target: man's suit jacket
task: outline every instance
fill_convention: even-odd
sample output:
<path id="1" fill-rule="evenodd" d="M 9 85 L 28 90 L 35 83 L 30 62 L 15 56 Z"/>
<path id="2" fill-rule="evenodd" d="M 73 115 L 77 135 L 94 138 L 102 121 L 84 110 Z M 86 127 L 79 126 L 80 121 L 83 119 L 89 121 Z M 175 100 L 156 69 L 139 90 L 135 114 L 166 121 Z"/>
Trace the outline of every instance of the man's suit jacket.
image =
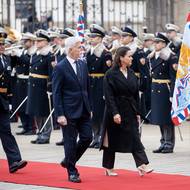
<path id="1" fill-rule="evenodd" d="M 77 77 L 77 76 L 67 58 L 64 58 L 61 62 L 57 64 L 54 70 L 52 83 L 53 97 L 54 107 L 56 116 L 63 116 L 63 115 L 68 118 L 73 119 L 80 118 L 83 113 L 83 112 L 85 108 L 90 115 L 91 109 L 90 99 L 89 88 L 89 80 L 88 71 L 86 63 L 81 60 L 77 60 L 80 65 L 81 74 L 82 76 L 80 82 Z"/>

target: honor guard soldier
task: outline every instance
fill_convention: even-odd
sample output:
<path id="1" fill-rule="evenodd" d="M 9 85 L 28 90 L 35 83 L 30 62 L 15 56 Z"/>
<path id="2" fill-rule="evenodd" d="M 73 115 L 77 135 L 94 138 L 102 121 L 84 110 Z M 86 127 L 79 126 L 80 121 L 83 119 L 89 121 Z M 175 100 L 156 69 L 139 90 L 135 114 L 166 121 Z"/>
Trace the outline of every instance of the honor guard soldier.
<path id="1" fill-rule="evenodd" d="M 180 37 L 179 38 L 178 33 L 180 29 L 178 26 L 170 23 L 169 23 L 165 25 L 166 30 L 168 39 L 170 40 L 169 47 L 172 51 L 174 53 L 178 56 L 179 59 L 180 52 L 182 41 Z"/>
<path id="2" fill-rule="evenodd" d="M 110 50 L 113 55 L 117 49 L 121 46 L 121 43 L 120 43 L 122 31 L 118 28 L 115 26 L 114 25 L 111 29 L 111 33 L 112 43 L 112 48 Z"/>
<path id="3" fill-rule="evenodd" d="M 55 57 L 56 63 L 58 63 L 65 58 L 66 55 L 65 50 L 65 39 L 69 38 L 67 37 L 71 37 L 75 36 L 75 32 L 76 34 L 75 30 L 74 30 L 70 28 L 66 28 L 62 31 L 60 31 L 59 36 L 60 40 L 59 47 L 55 53 Z"/>
<path id="4" fill-rule="evenodd" d="M 7 61 L 7 57 L 4 55 L 5 47 L 4 48 L 5 43 L 5 39 L 7 35 L 4 29 L 0 27 L 0 137 L 4 151 L 5 151 L 7 157 L 9 168 L 9 173 L 13 173 L 22 168 L 26 166 L 27 162 L 22 160 L 19 148 L 15 139 L 11 132 L 10 122 L 9 107 L 9 99 L 8 94 L 10 93 L 9 89 L 10 85 L 10 81 L 11 67 Z"/>
<path id="5" fill-rule="evenodd" d="M 92 143 L 90 147 L 95 148 L 99 148 L 100 136 L 102 122 L 103 118 L 104 108 L 105 103 L 103 97 L 103 80 L 105 72 L 112 66 L 112 57 L 111 53 L 107 51 L 102 43 L 102 39 L 104 38 L 105 34 L 105 30 L 101 26 L 94 24 L 93 23 L 90 27 L 90 35 L 89 33 L 91 47 L 89 51 L 86 56 L 88 69 L 90 78 L 90 87 L 92 99 L 93 115 L 92 119 L 92 123 L 94 138 Z"/>
<path id="6" fill-rule="evenodd" d="M 145 117 L 145 105 L 144 92 L 146 88 L 147 78 L 145 73 L 144 70 L 145 61 L 143 49 L 139 48 L 135 40 L 135 39 L 137 36 L 137 35 L 132 29 L 128 27 L 124 27 L 122 30 L 122 35 L 121 42 L 122 46 L 126 46 L 130 48 L 133 54 L 133 58 L 131 67 L 130 67 L 135 73 L 135 74 L 139 80 L 139 91 L 140 89 L 139 96 L 140 99 L 139 104 L 141 105 L 139 105 L 141 116 Z"/>
<path id="7" fill-rule="evenodd" d="M 173 65 L 177 63 L 177 56 L 171 53 L 171 50 L 167 47 L 166 47 L 169 42 L 169 40 L 166 36 L 161 33 L 157 33 L 155 39 L 155 52 L 154 56 L 150 59 L 151 65 L 152 76 L 151 105 L 151 122 L 155 125 L 159 125 L 161 133 L 161 141 L 160 139 L 161 144 L 159 148 L 153 151 L 155 153 L 172 153 L 174 148 L 175 140 L 175 129 L 171 119 L 171 100 L 173 95 L 173 91 L 175 80 L 176 73 L 173 67 Z"/>
<path id="8" fill-rule="evenodd" d="M 14 104 L 13 107 L 15 111 L 17 108 L 24 100 L 27 97 L 28 87 L 29 69 L 30 59 L 32 55 L 35 51 L 34 43 L 35 35 L 34 35 L 30 33 L 24 33 L 22 36 L 21 42 L 23 43 L 23 49 L 13 49 L 11 54 L 12 56 L 12 63 L 15 68 L 16 72 L 16 76 L 17 78 L 16 80 L 15 93 L 13 96 L 13 100 Z M 33 126 L 34 122 L 33 117 L 27 114 L 26 113 L 26 105 L 27 99 L 23 105 L 22 105 L 18 111 L 22 125 L 23 129 L 21 132 L 18 132 L 15 134 L 20 135 L 31 135 L 35 134 L 35 129 L 33 129 Z"/>
<path id="9" fill-rule="evenodd" d="M 49 96 L 48 95 L 47 91 L 51 91 L 51 83 L 52 67 L 52 63 L 55 59 L 51 52 L 51 46 L 49 46 L 50 39 L 48 34 L 46 31 L 42 30 L 38 30 L 36 33 L 36 44 L 37 50 L 35 54 L 31 57 L 29 72 L 29 77 L 28 96 L 27 107 L 26 109 L 28 114 L 34 116 L 35 118 L 36 123 L 40 132 L 39 132 L 36 140 L 31 141 L 31 143 L 36 144 L 44 144 L 49 143 L 50 136 L 52 128 L 50 120 L 49 119 L 47 123 L 43 129 L 44 130 L 41 129 L 43 125 L 50 113 L 51 105 L 51 97 Z"/>
<path id="10" fill-rule="evenodd" d="M 144 75 L 146 78 L 147 79 L 146 86 L 144 93 L 145 103 L 145 109 L 147 117 L 148 118 L 149 118 L 151 110 L 151 65 L 149 60 L 149 56 L 152 52 L 154 49 L 153 45 L 154 41 L 154 34 L 148 33 L 143 33 L 142 39 L 143 43 L 144 62 L 144 68 L 143 66 L 144 74 Z"/>

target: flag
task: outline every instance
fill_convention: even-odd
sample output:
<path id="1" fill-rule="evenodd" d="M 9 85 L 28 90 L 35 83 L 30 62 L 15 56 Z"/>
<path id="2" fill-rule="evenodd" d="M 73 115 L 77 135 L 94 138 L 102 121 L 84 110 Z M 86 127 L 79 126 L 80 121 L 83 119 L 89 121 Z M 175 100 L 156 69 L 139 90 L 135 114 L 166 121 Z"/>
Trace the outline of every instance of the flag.
<path id="1" fill-rule="evenodd" d="M 81 40 L 82 45 L 84 42 L 84 17 L 81 13 L 78 18 L 77 26 L 77 30 L 78 36 Z"/>
<path id="2" fill-rule="evenodd" d="M 171 114 L 173 123 L 177 125 L 181 124 L 190 114 L 190 13 L 189 13 L 185 27 L 182 44 L 181 48 L 180 53 L 178 68 L 177 72 L 175 85 L 173 97 Z"/>

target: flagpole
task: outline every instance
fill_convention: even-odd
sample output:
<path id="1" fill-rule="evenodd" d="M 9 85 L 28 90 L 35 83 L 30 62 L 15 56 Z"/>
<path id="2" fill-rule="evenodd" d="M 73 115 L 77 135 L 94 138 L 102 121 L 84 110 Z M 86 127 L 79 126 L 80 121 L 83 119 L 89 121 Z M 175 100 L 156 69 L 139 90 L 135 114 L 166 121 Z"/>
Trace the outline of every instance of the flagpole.
<path id="1" fill-rule="evenodd" d="M 81 16 L 83 12 L 83 2 L 84 1 L 80 0 L 80 12 Z"/>

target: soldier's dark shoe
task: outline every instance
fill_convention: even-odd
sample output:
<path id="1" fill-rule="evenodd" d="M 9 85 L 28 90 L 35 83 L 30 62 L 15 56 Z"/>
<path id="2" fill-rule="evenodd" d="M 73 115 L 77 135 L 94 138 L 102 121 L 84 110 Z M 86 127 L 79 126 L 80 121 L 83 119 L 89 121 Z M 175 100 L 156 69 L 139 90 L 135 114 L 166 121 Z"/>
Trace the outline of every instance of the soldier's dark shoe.
<path id="1" fill-rule="evenodd" d="M 34 144 L 49 144 L 49 139 L 44 140 L 46 139 L 35 139 L 37 140 L 32 140 L 31 143 Z"/>
<path id="2" fill-rule="evenodd" d="M 10 173 L 14 173 L 18 170 L 23 168 L 27 165 L 27 161 L 18 161 L 20 162 L 15 162 L 10 166 L 9 171 Z"/>
<path id="3" fill-rule="evenodd" d="M 78 174 L 73 174 L 75 175 L 70 175 L 68 178 L 69 181 L 75 183 L 81 183 L 81 180 Z"/>
<path id="4" fill-rule="evenodd" d="M 49 144 L 49 139 L 40 139 L 38 140 L 37 140 L 35 144 Z"/>
<path id="5" fill-rule="evenodd" d="M 100 143 L 94 141 L 90 144 L 89 148 L 95 148 L 96 145 Z"/>
<path id="6" fill-rule="evenodd" d="M 24 135 L 27 131 L 23 129 L 21 132 L 16 132 L 16 135 Z"/>
<path id="7" fill-rule="evenodd" d="M 31 131 L 27 131 L 27 132 L 23 134 L 25 135 L 35 135 L 36 133 L 37 132 L 32 130 Z"/>
<path id="8" fill-rule="evenodd" d="M 57 146 L 63 146 L 64 145 L 64 141 L 63 140 L 61 141 L 56 143 Z"/>
<path id="9" fill-rule="evenodd" d="M 152 151 L 154 153 L 162 153 L 163 148 L 159 147 L 159 148 Z"/>
<path id="10" fill-rule="evenodd" d="M 100 143 L 96 143 L 94 146 L 95 149 L 99 149 L 100 147 Z"/>
<path id="11" fill-rule="evenodd" d="M 165 148 L 160 152 L 165 154 L 166 153 L 173 153 L 173 149 L 169 148 Z"/>
<path id="12" fill-rule="evenodd" d="M 65 168 L 66 168 L 66 163 L 65 158 L 61 161 L 60 165 Z"/>

